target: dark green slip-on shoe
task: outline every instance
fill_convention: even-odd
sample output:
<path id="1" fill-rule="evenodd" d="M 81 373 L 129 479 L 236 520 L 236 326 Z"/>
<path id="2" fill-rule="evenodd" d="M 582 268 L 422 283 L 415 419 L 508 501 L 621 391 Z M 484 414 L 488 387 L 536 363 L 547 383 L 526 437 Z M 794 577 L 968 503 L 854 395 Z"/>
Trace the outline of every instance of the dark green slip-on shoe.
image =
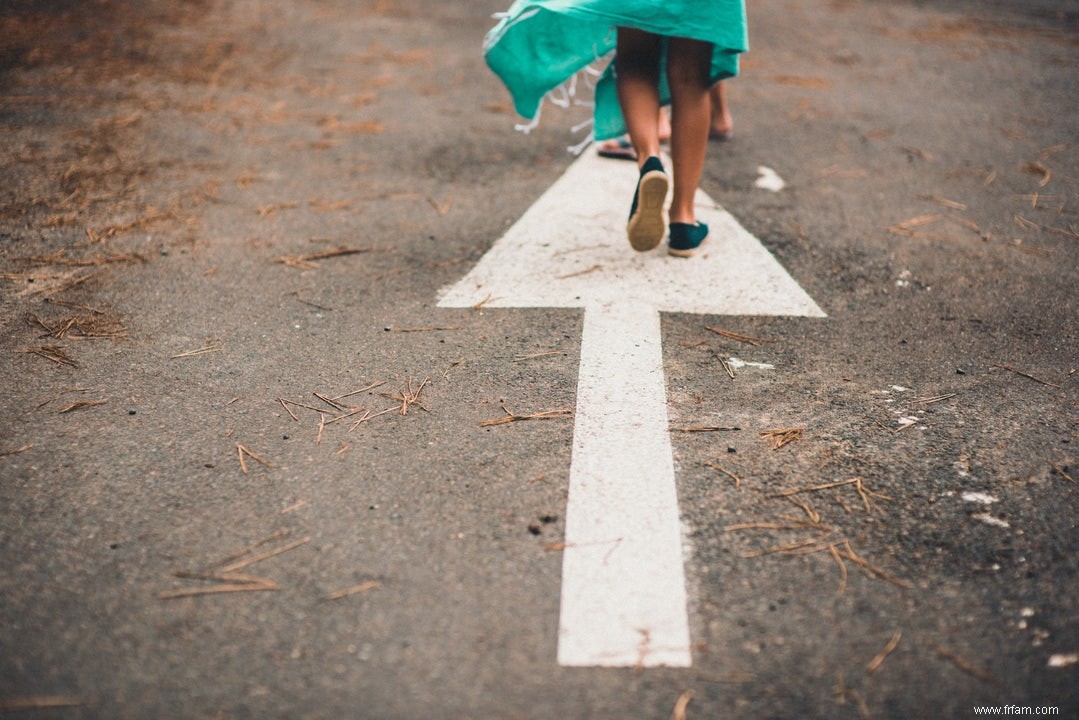
<path id="1" fill-rule="evenodd" d="M 641 169 L 638 185 L 635 193 L 627 226 L 627 233 L 630 244 L 636 251 L 648 251 L 659 245 L 665 233 L 664 208 L 669 184 L 668 178 L 658 157 L 653 156 L 647 159 Z"/>
<path id="2" fill-rule="evenodd" d="M 682 223 L 671 223 L 668 245 L 668 254 L 680 257 L 691 257 L 708 236 L 708 225 L 698 222 L 694 224 Z"/>

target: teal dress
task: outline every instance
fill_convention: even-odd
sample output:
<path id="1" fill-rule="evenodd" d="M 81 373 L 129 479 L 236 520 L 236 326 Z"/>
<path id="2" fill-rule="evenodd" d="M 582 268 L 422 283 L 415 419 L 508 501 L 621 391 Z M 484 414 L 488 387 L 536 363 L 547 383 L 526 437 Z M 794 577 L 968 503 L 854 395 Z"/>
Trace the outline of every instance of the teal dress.
<path id="1" fill-rule="evenodd" d="M 737 75 L 739 54 L 748 49 L 744 0 L 516 0 L 485 38 L 484 55 L 489 66 L 508 88 L 518 114 L 530 119 L 535 118 L 545 94 L 566 82 L 584 68 L 605 58 L 616 48 L 617 26 L 627 26 L 670 37 L 684 37 L 713 43 L 711 83 Z M 615 88 L 614 63 L 610 62 L 596 86 L 593 136 L 597 141 L 621 136 L 626 130 Z M 670 102 L 664 71 L 661 71 L 661 104 Z"/>

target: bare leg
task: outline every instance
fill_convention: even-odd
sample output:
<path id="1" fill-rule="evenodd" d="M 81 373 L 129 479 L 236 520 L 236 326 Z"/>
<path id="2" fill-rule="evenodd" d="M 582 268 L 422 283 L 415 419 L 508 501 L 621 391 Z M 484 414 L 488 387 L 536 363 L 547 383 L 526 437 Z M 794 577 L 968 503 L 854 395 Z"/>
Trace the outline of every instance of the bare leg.
<path id="1" fill-rule="evenodd" d="M 726 85 L 723 81 L 714 85 L 710 91 L 711 113 L 710 137 L 717 139 L 726 139 L 731 135 L 733 128 L 733 121 L 726 98 Z"/>
<path id="2" fill-rule="evenodd" d="M 668 112 L 664 109 L 661 108 L 659 118 L 659 139 L 661 143 L 669 142 L 671 137 L 671 125 Z"/>
<path id="3" fill-rule="evenodd" d="M 616 56 L 617 70 L 617 88 L 619 100 L 633 146 L 636 152 L 639 167 L 650 157 L 659 155 L 658 119 L 660 110 L 658 83 L 662 42 L 660 36 L 634 29 L 618 27 Z"/>
<path id="4" fill-rule="evenodd" d="M 702 175 L 710 125 L 711 109 L 709 94 L 709 74 L 712 51 L 711 43 L 681 38 L 670 38 L 668 52 L 668 77 L 672 98 L 672 153 L 674 189 L 670 212 L 670 222 L 695 223 L 694 199 Z"/>
<path id="5" fill-rule="evenodd" d="M 628 135 L 619 138 L 606 140 L 600 143 L 597 148 L 598 154 L 603 157 L 630 160 L 637 160 L 637 153 L 628 139 Z M 660 144 L 669 142 L 671 134 L 671 127 L 668 114 L 665 109 L 661 108 L 658 115 L 658 137 Z"/>

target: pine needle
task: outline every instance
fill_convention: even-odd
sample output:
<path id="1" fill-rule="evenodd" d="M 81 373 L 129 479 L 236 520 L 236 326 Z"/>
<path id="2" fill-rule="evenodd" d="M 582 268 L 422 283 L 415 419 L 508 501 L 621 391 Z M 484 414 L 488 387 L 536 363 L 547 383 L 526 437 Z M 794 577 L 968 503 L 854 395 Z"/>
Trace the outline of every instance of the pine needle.
<path id="1" fill-rule="evenodd" d="M 868 673 L 875 673 L 881 666 L 887 657 L 895 650 L 899 643 L 902 636 L 902 631 L 897 629 L 890 640 L 880 652 L 867 664 L 866 669 Z"/>
<path id="2" fill-rule="evenodd" d="M 482 421 L 478 424 L 482 427 L 487 427 L 521 421 L 551 419 L 572 416 L 572 409 L 568 408 L 564 408 L 539 412 L 530 414 L 522 415 L 515 414 L 508 410 L 503 403 L 502 407 L 506 414 L 505 416 L 489 420 Z"/>
<path id="3" fill-rule="evenodd" d="M 328 594 L 326 600 L 338 600 L 355 594 L 382 587 L 382 583 L 378 581 L 369 581 L 341 590 Z"/>
<path id="4" fill-rule="evenodd" d="M 759 434 L 769 442 L 773 450 L 777 450 L 794 441 L 799 440 L 803 437 L 804 432 L 804 428 L 782 428 L 763 431 Z"/>
<path id="5" fill-rule="evenodd" d="M 706 329 L 720 336 L 756 347 L 759 347 L 764 344 L 774 342 L 773 340 L 764 339 L 709 326 L 706 326 Z"/>
<path id="6" fill-rule="evenodd" d="M 686 710 L 688 705 L 694 696 L 694 690 L 687 690 L 678 698 L 670 716 L 670 720 L 686 720 Z"/>
<path id="7" fill-rule="evenodd" d="M 248 473 L 245 457 L 249 457 L 259 463 L 268 468 L 274 468 L 272 464 L 253 453 L 245 447 L 237 443 L 236 448 L 241 468 L 244 474 Z"/>
<path id="8" fill-rule="evenodd" d="M 988 683 L 996 685 L 1002 685 L 1001 680 L 994 675 L 974 665 L 973 663 L 949 648 L 940 645 L 935 643 L 930 644 L 940 657 L 948 660 L 961 670 L 974 677 Z"/>
<path id="9" fill-rule="evenodd" d="M 730 471 L 719 465 L 714 463 L 702 463 L 702 466 L 713 469 L 729 477 L 734 480 L 736 488 L 740 488 L 742 482 L 740 477 Z"/>

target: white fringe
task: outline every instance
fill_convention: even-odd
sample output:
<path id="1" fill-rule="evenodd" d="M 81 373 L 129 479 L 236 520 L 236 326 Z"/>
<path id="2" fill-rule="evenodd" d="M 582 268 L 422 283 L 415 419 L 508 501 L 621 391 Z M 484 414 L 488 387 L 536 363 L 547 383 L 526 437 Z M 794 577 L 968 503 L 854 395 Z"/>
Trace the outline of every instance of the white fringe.
<path id="1" fill-rule="evenodd" d="M 523 124 L 515 124 L 515 130 L 523 133 L 527 135 L 539 125 L 542 113 L 542 100 L 534 118 L 527 123 Z"/>
<path id="2" fill-rule="evenodd" d="M 527 123 L 515 124 L 515 130 L 527 134 L 539 126 L 543 107 L 545 101 L 563 109 L 568 109 L 572 106 L 594 108 L 595 101 L 579 97 L 579 83 L 589 92 L 593 93 L 604 71 L 591 64 L 583 68 L 557 87 L 548 92 L 541 101 L 534 118 Z M 595 141 L 593 135 L 590 131 L 588 136 L 576 144 L 567 146 L 567 151 L 578 156 Z M 576 135 L 594 125 L 594 119 L 590 118 L 571 127 L 570 132 Z M 596 63 L 602 59 L 597 56 Z"/>
<path id="3" fill-rule="evenodd" d="M 576 156 L 580 156 L 583 151 L 593 143 L 594 139 L 591 134 L 578 144 L 576 145 L 567 146 L 567 151 Z"/>

